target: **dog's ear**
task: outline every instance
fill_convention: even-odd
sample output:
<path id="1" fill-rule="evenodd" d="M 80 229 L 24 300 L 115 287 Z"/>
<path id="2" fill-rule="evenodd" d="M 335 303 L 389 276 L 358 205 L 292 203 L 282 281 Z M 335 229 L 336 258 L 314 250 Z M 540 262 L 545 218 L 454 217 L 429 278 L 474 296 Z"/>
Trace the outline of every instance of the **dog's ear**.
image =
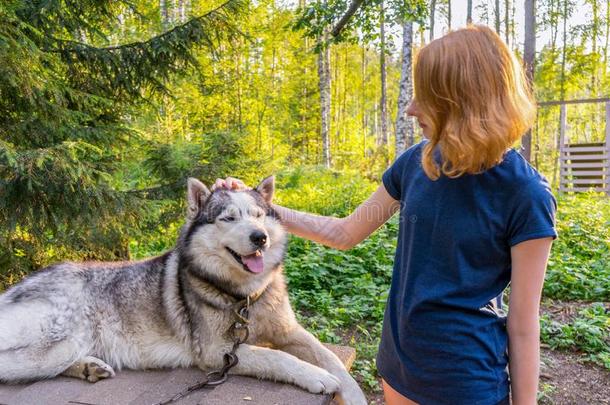
<path id="1" fill-rule="evenodd" d="M 255 190 L 260 193 L 265 200 L 269 203 L 271 203 L 273 196 L 275 188 L 275 177 L 272 175 L 263 180 L 256 188 Z"/>
<path id="2" fill-rule="evenodd" d="M 211 193 L 207 187 L 203 183 L 198 180 L 194 178 L 188 178 L 187 185 L 187 200 L 188 204 L 187 211 L 187 218 L 192 221 L 197 215 L 199 211 L 203 206 L 204 203 Z"/>

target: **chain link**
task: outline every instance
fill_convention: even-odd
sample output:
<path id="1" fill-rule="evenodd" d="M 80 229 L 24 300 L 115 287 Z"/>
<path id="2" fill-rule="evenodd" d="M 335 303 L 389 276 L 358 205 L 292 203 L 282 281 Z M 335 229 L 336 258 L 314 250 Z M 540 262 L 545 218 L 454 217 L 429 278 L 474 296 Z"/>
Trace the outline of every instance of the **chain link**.
<path id="1" fill-rule="evenodd" d="M 231 351 L 224 354 L 223 358 L 224 364 L 220 369 L 212 371 L 206 374 L 206 378 L 198 383 L 190 386 L 170 399 L 154 405 L 166 405 L 175 402 L 184 397 L 197 390 L 208 387 L 213 387 L 222 384 L 227 380 L 229 370 L 238 364 L 239 361 L 236 352 L 240 344 L 244 343 L 249 338 L 249 309 L 251 302 L 249 295 L 246 299 L 238 303 L 239 309 L 233 309 L 233 314 L 236 320 L 230 327 L 229 330 L 233 343 Z"/>

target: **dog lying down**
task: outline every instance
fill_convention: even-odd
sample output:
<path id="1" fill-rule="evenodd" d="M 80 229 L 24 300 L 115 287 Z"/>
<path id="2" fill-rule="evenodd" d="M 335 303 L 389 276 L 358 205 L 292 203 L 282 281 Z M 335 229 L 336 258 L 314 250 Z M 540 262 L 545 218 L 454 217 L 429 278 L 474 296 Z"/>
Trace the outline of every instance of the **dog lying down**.
<path id="1" fill-rule="evenodd" d="M 221 368 L 224 357 L 234 347 L 229 331 L 235 320 L 233 310 L 237 302 L 253 297 L 249 310 L 249 336 L 235 351 L 238 361 L 231 373 L 295 384 L 313 393 L 334 393 L 341 404 L 367 404 L 362 391 L 337 357 L 297 323 L 289 302 L 282 270 L 287 241 L 286 235 L 270 205 L 274 190 L 274 177 L 268 177 L 254 190 L 237 191 L 221 189 L 211 192 L 199 180 L 188 179 L 188 211 L 175 248 L 161 256 L 141 261 L 66 263 L 50 266 L 26 278 L 0 296 L 0 381 L 7 383 L 49 378 L 62 374 L 94 382 L 116 375 L 114 370 L 187 367 L 196 366 L 207 370 Z"/>

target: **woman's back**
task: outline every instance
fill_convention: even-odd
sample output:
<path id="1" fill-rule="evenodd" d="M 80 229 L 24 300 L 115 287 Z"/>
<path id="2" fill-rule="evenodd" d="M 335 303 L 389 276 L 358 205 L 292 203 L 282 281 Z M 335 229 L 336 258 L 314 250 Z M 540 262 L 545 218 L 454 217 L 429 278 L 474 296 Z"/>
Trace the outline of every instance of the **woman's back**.
<path id="1" fill-rule="evenodd" d="M 378 367 L 381 375 L 392 387 L 413 400 L 423 403 L 471 403 L 495 404 L 508 395 L 506 318 L 496 308 L 494 299 L 507 287 L 511 277 L 510 247 L 526 239 L 557 236 L 553 227 L 553 214 L 556 204 L 545 179 L 537 172 L 513 149 L 507 150 L 501 163 L 479 174 L 466 174 L 453 179 L 442 175 L 436 180 L 429 179 L 421 166 L 421 156 L 425 141 L 406 151 L 383 176 L 383 183 L 390 195 L 401 202 L 399 235 L 392 284 L 384 321 L 382 340 L 378 357 Z M 440 153 L 436 153 L 437 162 L 441 163 Z"/>

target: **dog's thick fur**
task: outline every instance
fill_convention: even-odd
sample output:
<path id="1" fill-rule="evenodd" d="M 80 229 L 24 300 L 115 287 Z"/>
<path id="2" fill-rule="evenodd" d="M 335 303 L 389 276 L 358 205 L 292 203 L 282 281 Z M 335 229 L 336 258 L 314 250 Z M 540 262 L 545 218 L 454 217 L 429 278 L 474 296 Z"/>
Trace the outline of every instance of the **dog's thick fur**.
<path id="1" fill-rule="evenodd" d="M 175 248 L 162 256 L 138 262 L 96 263 L 65 263 L 49 267 L 27 278 L 0 296 L 0 382 L 14 382 L 53 377 L 62 374 L 93 381 L 114 376 L 114 370 L 198 366 L 204 369 L 217 369 L 223 364 L 223 354 L 230 351 L 232 344 L 228 331 L 233 321 L 232 306 L 244 297 L 263 293 L 250 309 L 251 326 L 248 341 L 237 348 L 238 363 L 232 373 L 291 383 L 315 393 L 338 393 L 337 397 L 342 403 L 366 404 L 361 390 L 337 357 L 297 323 L 289 303 L 282 271 L 282 263 L 286 246 L 286 236 L 270 204 L 274 189 L 274 179 L 270 176 L 254 190 L 241 191 L 217 190 L 212 193 L 198 180 L 189 178 L 187 219 Z M 246 257 L 260 256 L 262 251 L 263 259 L 250 272 Z"/>

